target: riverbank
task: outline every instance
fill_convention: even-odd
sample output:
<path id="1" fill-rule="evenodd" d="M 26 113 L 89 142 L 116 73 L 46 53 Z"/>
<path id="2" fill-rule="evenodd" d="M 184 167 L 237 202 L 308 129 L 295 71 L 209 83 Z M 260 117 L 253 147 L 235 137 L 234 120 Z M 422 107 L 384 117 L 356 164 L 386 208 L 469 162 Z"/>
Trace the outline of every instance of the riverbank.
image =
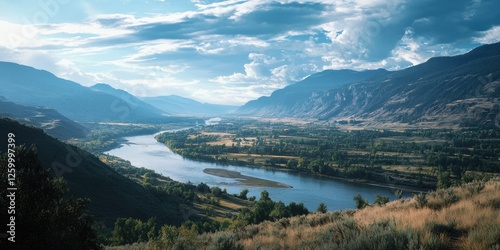
<path id="1" fill-rule="evenodd" d="M 228 170 L 215 168 L 207 168 L 203 170 L 204 173 L 220 177 L 226 178 L 237 179 L 239 184 L 250 186 L 267 187 L 289 188 L 293 188 L 292 186 L 282 183 L 263 179 L 244 175 L 237 171 Z"/>

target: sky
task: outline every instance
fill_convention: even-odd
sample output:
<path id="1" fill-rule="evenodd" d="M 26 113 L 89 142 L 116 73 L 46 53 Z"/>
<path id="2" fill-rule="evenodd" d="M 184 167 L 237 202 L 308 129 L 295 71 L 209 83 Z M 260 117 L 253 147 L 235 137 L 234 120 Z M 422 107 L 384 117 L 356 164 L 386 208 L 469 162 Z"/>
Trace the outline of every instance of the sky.
<path id="1" fill-rule="evenodd" d="M 77 0 L 0 0 L 0 61 L 10 61 L 50 71 L 59 77 L 75 81 L 85 86 L 90 86 L 96 83 L 106 83 L 139 96 L 178 95 L 209 103 L 239 105 L 251 100 L 270 95 L 273 91 L 303 79 L 309 75 L 327 69 L 345 69 L 362 70 L 384 68 L 388 70 L 398 70 L 422 63 L 431 57 L 461 54 L 481 45 L 500 41 L 500 1 L 496 0 L 286 0 L 277 1 L 261 0 Z"/>

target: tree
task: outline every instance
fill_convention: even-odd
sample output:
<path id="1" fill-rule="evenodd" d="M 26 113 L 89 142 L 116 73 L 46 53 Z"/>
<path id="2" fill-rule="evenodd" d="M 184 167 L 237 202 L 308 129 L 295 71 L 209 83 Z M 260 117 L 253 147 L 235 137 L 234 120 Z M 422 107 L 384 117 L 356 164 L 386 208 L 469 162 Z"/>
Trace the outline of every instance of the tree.
<path id="1" fill-rule="evenodd" d="M 438 174 L 437 178 L 438 178 L 437 188 L 440 189 L 445 189 L 451 186 L 451 183 L 450 176 L 449 172 L 445 171 L 439 171 Z"/>
<path id="2" fill-rule="evenodd" d="M 275 203 L 270 199 L 269 194 L 266 190 L 265 190 L 261 192 L 261 196 L 259 200 L 255 205 L 253 209 L 254 219 L 253 223 L 257 223 L 256 224 L 269 219 L 269 216 L 274 207 Z"/>
<path id="3" fill-rule="evenodd" d="M 216 197 L 220 197 L 222 195 L 222 191 L 219 187 L 215 186 L 217 187 L 212 187 L 211 190 L 212 194 Z"/>
<path id="4" fill-rule="evenodd" d="M 327 207 L 324 203 L 320 203 L 316 211 L 322 213 L 326 213 L 327 211 Z"/>
<path id="5" fill-rule="evenodd" d="M 368 201 L 362 198 L 364 197 L 360 196 L 362 195 L 358 193 L 353 199 L 354 200 L 356 204 L 356 208 L 358 209 L 362 209 L 369 205 Z"/>
<path id="6" fill-rule="evenodd" d="M 249 190 L 245 188 L 246 189 L 243 189 L 240 193 L 239 198 L 243 199 L 247 199 L 247 195 L 249 191 Z"/>
<path id="7" fill-rule="evenodd" d="M 286 217 L 289 217 L 290 213 L 285 204 L 281 201 L 275 203 L 274 207 L 269 216 L 270 218 L 275 220 L 278 219 Z"/>
<path id="8" fill-rule="evenodd" d="M 385 196 L 382 196 L 377 194 L 374 201 L 374 204 L 378 204 L 376 205 L 382 206 L 389 202 L 389 197 Z"/>
<path id="9" fill-rule="evenodd" d="M 11 215 L 15 217 L 15 242 L 11 247 L 19 249 L 101 249 L 97 241 L 97 236 L 93 228 L 93 222 L 86 212 L 86 204 L 90 201 L 86 199 L 65 199 L 65 194 L 68 190 L 66 183 L 62 178 L 52 178 L 42 167 L 35 147 L 28 148 L 19 146 L 10 157 L 6 154 L 0 154 L 0 207 L 5 208 L 10 206 L 11 200 L 6 196 L 15 193 L 15 212 L 7 216 L 1 216 L 1 225 L 7 225 Z M 8 191 L 7 188 L 11 187 L 7 181 L 2 181 L 8 179 L 8 169 L 15 169 L 15 186 L 18 191 Z M 9 166 L 7 157 L 13 159 L 14 167 Z M 5 243 L 5 239 L 1 239 L 1 244 Z"/>

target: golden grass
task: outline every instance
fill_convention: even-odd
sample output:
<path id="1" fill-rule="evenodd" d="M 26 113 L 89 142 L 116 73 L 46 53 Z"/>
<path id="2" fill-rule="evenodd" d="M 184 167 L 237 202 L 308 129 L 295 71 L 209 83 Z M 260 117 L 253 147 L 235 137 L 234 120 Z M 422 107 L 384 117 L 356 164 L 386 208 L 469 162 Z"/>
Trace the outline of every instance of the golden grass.
<path id="1" fill-rule="evenodd" d="M 317 245 L 321 240 L 317 238 L 326 232 L 335 232 L 336 224 L 351 218 L 360 226 L 368 226 L 385 221 L 393 221 L 399 230 L 412 229 L 419 233 L 420 242 L 431 242 L 435 241 L 446 242 L 456 249 L 487 249 L 498 239 L 496 247 L 500 247 L 500 180 L 487 182 L 479 193 L 472 193 L 470 188 L 472 184 L 447 190 L 441 190 L 427 194 L 428 206 L 419 206 L 415 198 L 390 202 L 384 206 L 375 206 L 355 211 L 352 216 L 345 212 L 337 213 L 336 218 L 333 213 L 321 214 L 314 214 L 286 219 L 290 225 L 285 227 L 279 222 L 265 222 L 261 224 L 248 226 L 247 231 L 257 231 L 250 237 L 242 237 L 239 242 L 247 249 L 254 249 L 260 246 L 264 249 L 270 248 L 285 249 L 309 249 L 303 245 L 312 242 Z M 436 235 L 432 230 L 439 229 L 441 224 L 445 228 L 450 228 L 451 232 L 440 233 Z M 316 225 L 312 222 L 317 221 L 330 215 L 326 223 Z M 456 197 L 456 201 L 445 204 L 449 198 Z"/>

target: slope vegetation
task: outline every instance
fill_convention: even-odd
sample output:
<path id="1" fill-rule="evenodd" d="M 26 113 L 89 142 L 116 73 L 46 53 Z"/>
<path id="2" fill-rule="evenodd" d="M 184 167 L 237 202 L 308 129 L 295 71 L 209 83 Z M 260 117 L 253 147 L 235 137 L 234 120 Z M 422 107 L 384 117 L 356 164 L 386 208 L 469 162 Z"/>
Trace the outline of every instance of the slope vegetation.
<path id="1" fill-rule="evenodd" d="M 15 136 L 15 146 L 25 145 L 29 146 L 33 145 L 37 147 L 39 157 L 43 167 L 56 177 L 62 177 L 67 181 L 69 189 L 69 195 L 76 198 L 90 197 L 91 202 L 89 206 L 90 213 L 100 220 L 104 221 L 108 226 L 115 222 L 118 217 L 131 217 L 146 220 L 155 215 L 160 223 L 179 224 L 182 218 L 177 197 L 172 197 L 161 200 L 149 192 L 142 186 L 123 176 L 91 154 L 76 147 L 61 142 L 45 134 L 42 130 L 22 125 L 10 119 L 0 118 L 0 134 L 5 135 L 12 132 Z M 0 151 L 6 152 L 7 146 L 7 140 L 0 140 Z"/>
<path id="2" fill-rule="evenodd" d="M 438 190 L 425 195 L 421 194 L 407 200 L 397 200 L 386 204 L 369 206 L 358 210 L 340 211 L 305 215 L 265 222 L 234 229 L 229 231 L 194 236 L 187 231 L 181 231 L 173 240 L 166 235 L 157 242 L 151 242 L 147 245 L 136 245 L 137 249 L 279 249 L 498 249 L 500 245 L 500 178 L 485 182 L 476 182 L 453 188 Z M 168 238 L 172 241 L 163 241 Z"/>

